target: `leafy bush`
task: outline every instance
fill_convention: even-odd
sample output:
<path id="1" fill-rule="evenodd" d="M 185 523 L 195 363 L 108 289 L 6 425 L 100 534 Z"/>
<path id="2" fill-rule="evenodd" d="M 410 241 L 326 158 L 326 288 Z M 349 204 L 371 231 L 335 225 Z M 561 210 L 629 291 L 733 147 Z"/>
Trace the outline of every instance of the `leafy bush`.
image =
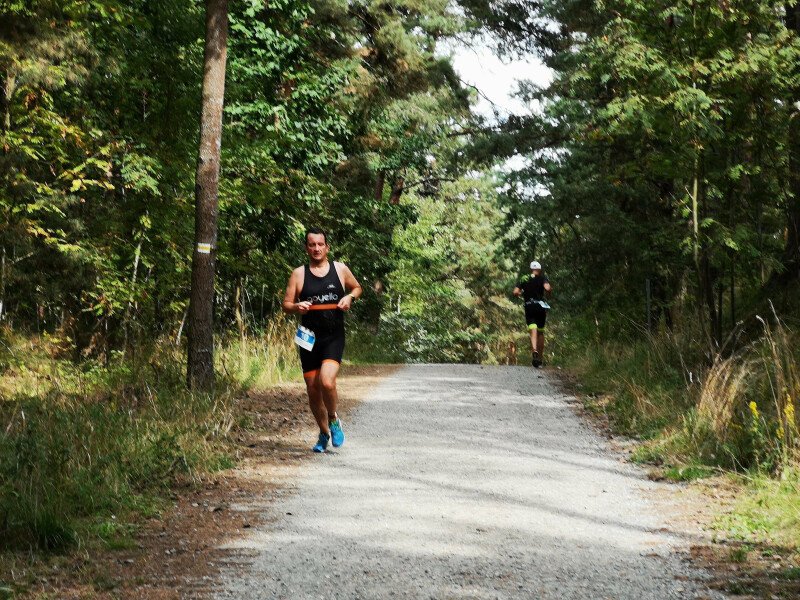
<path id="1" fill-rule="evenodd" d="M 435 317 L 429 318 L 392 313 L 382 315 L 380 339 L 384 340 L 402 357 L 404 362 L 479 363 L 486 361 L 489 357 L 488 344 L 490 335 L 477 329 L 450 329 L 451 323 Z"/>

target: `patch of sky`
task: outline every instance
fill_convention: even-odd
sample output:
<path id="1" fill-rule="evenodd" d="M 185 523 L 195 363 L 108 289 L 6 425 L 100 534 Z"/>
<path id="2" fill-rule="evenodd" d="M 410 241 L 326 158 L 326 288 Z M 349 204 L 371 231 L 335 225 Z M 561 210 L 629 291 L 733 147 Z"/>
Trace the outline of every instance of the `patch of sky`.
<path id="1" fill-rule="evenodd" d="M 464 84 L 474 88 L 477 99 L 472 111 L 484 118 L 489 126 L 503 122 L 512 116 L 542 115 L 541 101 L 533 97 L 532 90 L 545 88 L 552 82 L 553 74 L 540 58 L 532 54 L 515 57 L 500 57 L 487 39 L 478 38 L 470 41 L 452 41 L 439 47 L 439 52 L 443 55 L 452 56 L 455 69 Z M 500 170 L 504 172 L 519 171 L 529 166 L 529 160 L 522 156 L 515 156 L 505 161 Z"/>

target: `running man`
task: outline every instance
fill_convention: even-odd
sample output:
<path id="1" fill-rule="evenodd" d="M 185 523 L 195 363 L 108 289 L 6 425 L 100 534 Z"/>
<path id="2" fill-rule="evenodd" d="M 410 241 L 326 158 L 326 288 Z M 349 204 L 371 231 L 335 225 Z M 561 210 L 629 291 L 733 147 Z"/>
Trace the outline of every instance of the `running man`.
<path id="1" fill-rule="evenodd" d="M 308 228 L 305 238 L 305 248 L 309 258 L 309 264 L 295 269 L 289 279 L 283 304 L 284 313 L 300 313 L 302 327 L 310 331 L 313 338 L 313 345 L 310 350 L 299 347 L 300 358 L 311 410 L 320 429 L 319 438 L 312 450 L 319 453 L 326 451 L 329 443 L 336 447 L 342 446 L 345 438 L 337 411 L 338 397 L 336 383 L 345 343 L 344 313 L 350 309 L 353 301 L 362 294 L 362 288 L 346 265 L 328 260 L 329 247 L 325 231 L 318 228 Z"/>
<path id="2" fill-rule="evenodd" d="M 537 261 L 530 262 L 531 275 L 524 278 L 516 284 L 513 293 L 517 297 L 522 296 L 525 303 L 525 316 L 530 336 L 532 355 L 532 363 L 534 367 L 541 367 L 544 347 L 544 329 L 549 306 L 544 300 L 545 296 L 549 297 L 552 291 L 552 287 L 547 277 L 542 274 L 541 264 Z"/>

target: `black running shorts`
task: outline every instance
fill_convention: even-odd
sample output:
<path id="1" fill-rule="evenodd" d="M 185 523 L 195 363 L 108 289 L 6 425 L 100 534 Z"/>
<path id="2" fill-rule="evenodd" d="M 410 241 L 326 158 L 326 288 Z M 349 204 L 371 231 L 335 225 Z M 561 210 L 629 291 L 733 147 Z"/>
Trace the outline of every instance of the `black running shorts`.
<path id="1" fill-rule="evenodd" d="M 319 334 L 311 351 L 299 348 L 300 359 L 304 375 L 308 375 L 320 369 L 324 360 L 331 360 L 341 363 L 345 344 L 345 333 L 342 331 L 322 334 Z"/>
<path id="2" fill-rule="evenodd" d="M 547 314 L 547 310 L 536 304 L 525 305 L 525 313 L 526 323 L 529 330 L 535 329 L 544 331 Z"/>

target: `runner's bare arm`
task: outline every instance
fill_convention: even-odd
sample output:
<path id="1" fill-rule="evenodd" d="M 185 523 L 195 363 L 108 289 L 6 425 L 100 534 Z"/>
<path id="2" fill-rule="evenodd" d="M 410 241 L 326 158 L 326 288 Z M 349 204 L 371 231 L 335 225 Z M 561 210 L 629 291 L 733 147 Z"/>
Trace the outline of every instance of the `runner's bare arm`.
<path id="1" fill-rule="evenodd" d="M 304 314 L 308 312 L 311 303 L 306 301 L 302 302 L 297 302 L 302 286 L 302 279 L 304 272 L 303 267 L 299 267 L 293 271 L 289 279 L 282 307 L 284 312 L 289 313 L 297 313 Z"/>
<path id="2" fill-rule="evenodd" d="M 513 291 L 513 295 L 518 297 L 519 296 L 520 296 L 522 292 L 520 288 L 519 287 L 515 287 Z"/>
<path id="3" fill-rule="evenodd" d="M 546 294 L 549 298 L 552 292 L 552 287 L 550 283 L 549 282 L 545 282 L 544 285 L 544 289 L 546 293 Z"/>
<path id="4" fill-rule="evenodd" d="M 341 273 L 345 289 L 350 291 L 339 301 L 338 306 L 341 310 L 346 311 L 350 309 L 353 300 L 359 297 L 363 291 L 361 286 L 350 270 L 346 265 L 342 265 Z"/>

